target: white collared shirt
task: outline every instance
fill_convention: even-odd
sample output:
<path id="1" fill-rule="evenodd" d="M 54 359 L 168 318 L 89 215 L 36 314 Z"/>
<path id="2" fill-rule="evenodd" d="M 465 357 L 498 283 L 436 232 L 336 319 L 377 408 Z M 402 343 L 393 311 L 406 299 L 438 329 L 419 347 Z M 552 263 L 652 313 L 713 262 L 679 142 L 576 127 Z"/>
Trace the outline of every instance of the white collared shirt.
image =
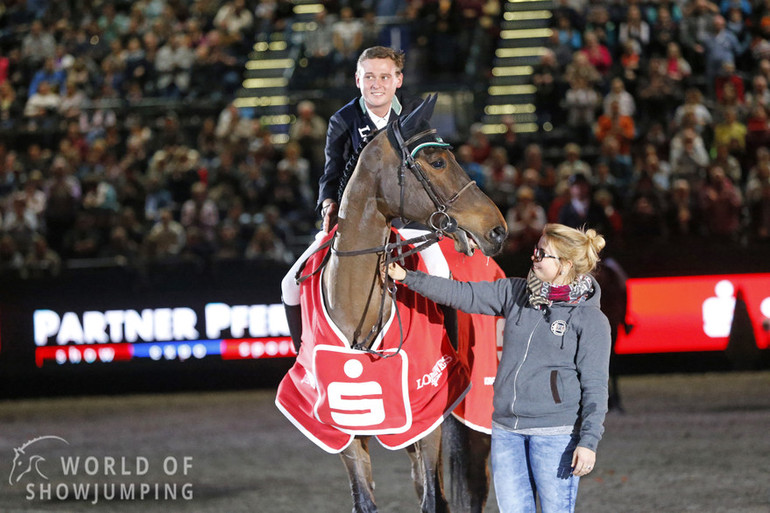
<path id="1" fill-rule="evenodd" d="M 390 109 L 385 117 L 381 117 L 377 115 L 371 111 L 367 111 L 367 113 L 375 125 L 378 130 L 380 130 L 386 127 L 388 122 L 391 110 Z"/>

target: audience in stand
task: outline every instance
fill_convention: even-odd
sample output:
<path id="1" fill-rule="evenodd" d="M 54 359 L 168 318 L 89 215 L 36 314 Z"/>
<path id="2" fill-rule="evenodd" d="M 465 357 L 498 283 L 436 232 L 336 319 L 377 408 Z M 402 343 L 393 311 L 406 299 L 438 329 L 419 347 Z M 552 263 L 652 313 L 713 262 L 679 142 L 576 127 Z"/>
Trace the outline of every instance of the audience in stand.
<path id="1" fill-rule="evenodd" d="M 238 108 L 234 102 L 253 43 L 279 37 L 302 49 L 293 84 L 304 90 L 327 90 L 362 44 L 387 43 L 408 50 L 414 84 L 469 80 L 468 52 L 475 43 L 483 50 L 476 73 L 487 73 L 502 16 L 501 2 L 365 2 L 327 3 L 303 32 L 292 32 L 292 2 L 240 0 L 161 2 L 102 2 L 86 13 L 79 2 L 19 2 L 0 14 L 0 269 L 33 279 L 56 275 L 72 259 L 105 258 L 122 264 L 166 258 L 266 258 L 288 262 L 314 225 L 312 186 L 321 170 L 326 120 L 318 112 L 319 100 L 298 101 L 286 140 L 277 145 L 259 109 Z M 508 216 L 511 233 L 506 252 L 528 252 L 529 237 L 546 220 L 593 227 L 633 249 L 664 241 L 671 244 L 717 241 L 737 245 L 770 242 L 770 16 L 765 2 L 660 1 L 654 3 L 562 0 L 554 9 L 553 33 L 533 70 L 538 125 L 543 131 L 535 137 L 517 131 L 517 118 L 506 116 L 504 134 L 488 136 L 477 121 L 455 144 L 460 162 Z M 160 111 L 146 106 L 159 102 L 193 106 Z M 202 116 L 194 106 L 205 105 Z"/>

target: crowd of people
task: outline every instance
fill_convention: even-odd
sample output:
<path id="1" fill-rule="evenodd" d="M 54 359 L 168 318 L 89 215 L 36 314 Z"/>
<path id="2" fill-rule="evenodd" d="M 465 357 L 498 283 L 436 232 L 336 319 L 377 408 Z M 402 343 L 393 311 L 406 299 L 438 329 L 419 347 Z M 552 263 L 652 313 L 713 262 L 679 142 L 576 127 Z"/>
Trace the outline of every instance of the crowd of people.
<path id="1" fill-rule="evenodd" d="M 544 54 L 532 74 L 541 133 L 556 135 L 552 140 L 566 140 L 562 153 L 550 169 L 546 163 L 531 167 L 524 158 L 518 181 L 509 188 L 524 197 L 515 199 L 509 220 L 512 231 L 521 230 L 520 238 L 539 231 L 546 218 L 574 226 L 584 222 L 622 244 L 644 246 L 658 241 L 686 244 L 702 240 L 735 245 L 770 242 L 770 167 L 768 111 L 770 107 L 770 3 L 762 1 L 707 0 L 628 2 L 560 0 L 553 13 L 553 30 Z M 536 145 L 526 151 L 541 152 Z"/>
<path id="2" fill-rule="evenodd" d="M 0 9 L 0 272 L 32 277 L 56 274 L 69 260 L 106 258 L 119 263 L 174 258 L 267 258 L 289 263 L 319 226 L 315 204 L 328 122 L 311 100 L 297 102 L 287 144 L 276 145 L 268 125 L 233 104 L 253 43 L 279 33 L 303 48 L 294 86 L 332 88 L 349 84 L 359 50 L 373 44 L 398 45 L 406 51 L 405 83 L 418 90 L 421 81 L 456 80 L 468 70 L 468 48 L 475 43 L 490 64 L 503 10 L 498 0 L 456 1 L 325 2 L 306 32 L 293 34 L 293 3 L 285 0 L 207 0 L 77 1 L 15 0 Z M 506 252 L 530 252 L 547 221 L 577 226 L 587 224 L 614 241 L 717 239 L 737 244 L 770 240 L 770 127 L 767 116 L 770 105 L 770 6 L 767 2 L 698 0 L 643 2 L 560 0 L 553 11 L 553 34 L 534 73 L 539 133 L 517 134 L 514 118 L 506 118 L 507 132 L 490 136 L 476 123 L 465 140 L 453 141 L 458 160 L 505 212 L 510 231 Z M 193 124 L 186 107 L 196 102 L 218 108 Z M 153 101 L 183 108 L 147 111 L 138 108 Z M 483 64 L 473 72 L 489 73 Z"/>

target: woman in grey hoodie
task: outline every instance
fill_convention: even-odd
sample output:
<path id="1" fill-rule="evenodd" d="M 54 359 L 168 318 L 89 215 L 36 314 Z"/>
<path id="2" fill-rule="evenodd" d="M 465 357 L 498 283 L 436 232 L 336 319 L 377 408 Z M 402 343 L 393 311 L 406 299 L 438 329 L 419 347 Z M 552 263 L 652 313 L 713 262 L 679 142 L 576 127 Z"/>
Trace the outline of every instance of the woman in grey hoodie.
<path id="1" fill-rule="evenodd" d="M 533 265 L 527 278 L 506 278 L 491 282 L 461 282 L 432 276 L 391 264 L 388 270 L 390 277 L 434 301 L 471 313 L 504 316 L 506 320 L 502 355 L 494 385 L 494 403 L 491 460 L 497 500 L 501 513 L 535 513 L 538 497 L 543 513 L 574 512 L 579 479 L 592 471 L 607 409 L 608 368 L 611 344 L 609 323 L 600 309 L 600 287 L 592 275 L 605 243 L 604 238 L 593 230 L 578 230 L 559 224 L 547 224 L 532 256 Z"/>

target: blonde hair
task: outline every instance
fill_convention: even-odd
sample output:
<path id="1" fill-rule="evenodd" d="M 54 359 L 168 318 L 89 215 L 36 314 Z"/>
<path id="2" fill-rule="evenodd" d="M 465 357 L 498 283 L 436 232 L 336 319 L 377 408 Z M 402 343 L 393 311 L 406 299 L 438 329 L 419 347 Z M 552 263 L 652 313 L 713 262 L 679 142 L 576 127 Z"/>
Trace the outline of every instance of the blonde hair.
<path id="1" fill-rule="evenodd" d="M 599 254 L 606 244 L 604 237 L 594 230 L 583 227 L 576 229 L 560 224 L 550 223 L 544 227 L 543 234 L 557 255 L 560 259 L 570 261 L 572 265 L 569 278 L 571 282 L 577 276 L 592 273 L 600 260 Z"/>

